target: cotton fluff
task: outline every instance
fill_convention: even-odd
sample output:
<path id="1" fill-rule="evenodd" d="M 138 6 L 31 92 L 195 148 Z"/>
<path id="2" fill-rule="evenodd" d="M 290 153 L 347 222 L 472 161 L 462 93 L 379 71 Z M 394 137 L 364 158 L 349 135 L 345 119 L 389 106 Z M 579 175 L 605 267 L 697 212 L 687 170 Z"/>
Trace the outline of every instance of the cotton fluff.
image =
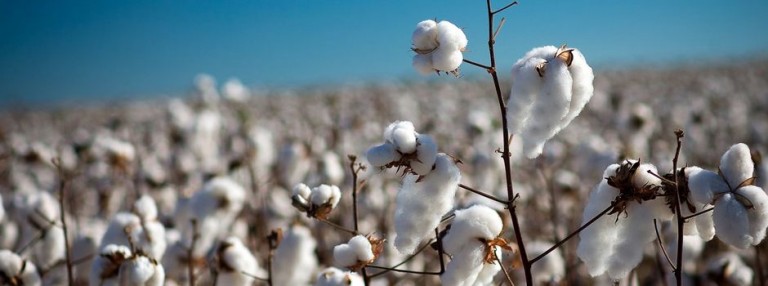
<path id="1" fill-rule="evenodd" d="M 245 202 L 246 194 L 245 189 L 229 177 L 217 177 L 212 179 L 203 185 L 202 189 L 194 194 L 186 207 L 190 216 L 182 216 L 178 223 L 182 228 L 183 238 L 185 245 L 190 245 L 194 230 L 199 235 L 192 254 L 196 257 L 203 257 L 207 251 L 211 248 L 217 239 L 225 237 L 229 233 L 230 228 L 239 212 L 241 211 Z M 193 218 L 197 223 L 197 230 L 191 228 L 191 221 Z"/>
<path id="2" fill-rule="evenodd" d="M 413 153 L 416 149 L 418 132 L 416 133 L 414 126 L 410 121 L 395 121 L 388 126 L 385 130 L 384 137 L 386 142 L 393 145 L 397 151 L 403 154 Z"/>
<path id="3" fill-rule="evenodd" d="M 574 49 L 557 48 L 553 46 L 544 46 L 531 50 L 513 65 L 511 78 L 512 86 L 507 104 L 507 117 L 510 133 L 522 135 L 524 152 L 528 158 L 534 158 L 541 154 L 545 142 L 550 139 L 569 124 L 581 111 L 593 94 L 593 73 L 580 52 Z"/>
<path id="4" fill-rule="evenodd" d="M 747 145 L 741 143 L 732 146 L 721 158 L 719 170 L 722 175 L 714 172 L 693 167 L 687 173 L 691 197 L 697 202 L 703 204 L 714 204 L 714 209 L 711 215 L 714 223 L 714 228 L 717 236 L 724 242 L 735 247 L 743 249 L 761 242 L 765 236 L 768 225 L 768 197 L 762 188 L 745 183 L 753 177 L 754 165 L 751 159 L 750 151 Z"/>
<path id="5" fill-rule="evenodd" d="M 409 174 L 405 176 L 402 187 L 396 196 L 395 217 L 394 221 L 396 234 L 395 245 L 399 252 L 403 254 L 410 254 L 414 252 L 419 243 L 431 234 L 440 222 L 442 215 L 451 210 L 457 186 L 461 177 L 460 171 L 451 157 L 440 152 L 437 156 L 434 170 L 419 180 L 419 176 Z"/>
<path id="6" fill-rule="evenodd" d="M 315 252 L 317 244 L 309 229 L 303 226 L 295 225 L 289 228 L 280 244 L 274 253 L 273 260 L 273 280 L 276 285 L 307 285 L 312 278 L 318 266 L 318 261 Z"/>
<path id="7" fill-rule="evenodd" d="M 41 285 L 41 280 L 33 263 L 24 260 L 14 253 L 8 250 L 0 250 L 0 275 L 13 279 L 20 285 L 30 285 L 34 286 Z"/>
<path id="8" fill-rule="evenodd" d="M 577 254 L 581 260 L 585 262 L 589 274 L 594 277 L 607 273 L 609 277 L 616 280 L 624 278 L 642 260 L 644 248 L 655 239 L 655 232 L 653 220 L 666 221 L 672 218 L 671 212 L 665 204 L 663 196 L 640 203 L 633 200 L 626 202 L 626 213 L 621 212 L 611 215 L 603 215 L 579 234 L 581 239 L 577 249 Z M 594 191 L 590 194 L 588 202 L 583 214 L 583 222 L 589 221 L 609 206 L 613 200 L 619 196 L 619 190 L 609 185 L 606 179 L 603 179 Z M 646 185 L 660 185 L 660 180 L 654 176 L 650 175 L 647 171 L 657 172 L 656 168 L 649 164 L 641 164 L 636 171 L 631 179 L 634 186 L 639 187 Z M 606 169 L 602 177 L 606 178 L 615 175 L 619 168 L 619 164 L 613 164 Z"/>
<path id="9" fill-rule="evenodd" d="M 333 185 L 326 185 L 324 184 L 319 186 L 312 189 L 312 192 L 309 197 L 310 202 L 317 206 L 329 205 L 333 209 L 339 203 L 341 196 L 340 190 L 337 186 Z"/>
<path id="10" fill-rule="evenodd" d="M 486 247 L 481 241 L 491 241 L 499 235 L 503 227 L 502 219 L 495 210 L 483 205 L 475 205 L 463 210 L 457 210 L 450 229 L 443 240 L 443 246 L 446 252 L 452 255 L 452 259 L 448 264 L 445 272 L 441 277 L 442 285 L 471 285 L 482 284 L 477 281 L 485 268 Z M 482 275 L 493 277 L 498 270 Z M 493 251 L 497 251 L 498 247 L 494 247 Z"/>
<path id="11" fill-rule="evenodd" d="M 157 219 L 158 213 L 156 204 L 154 200 L 151 196 L 145 194 L 135 201 L 133 208 L 133 211 L 141 220 L 146 221 L 156 221 Z"/>
<path id="12" fill-rule="evenodd" d="M 370 241 L 365 236 L 357 235 L 350 239 L 348 243 L 335 246 L 333 250 L 334 262 L 341 267 L 350 267 L 362 262 L 367 264 L 372 262 L 375 258 Z"/>
<path id="13" fill-rule="evenodd" d="M 397 152 L 394 145 L 387 143 L 383 143 L 378 145 L 373 146 L 366 151 L 366 157 L 370 164 L 375 167 L 382 167 L 394 161 L 400 160 L 401 154 Z"/>
<path id="14" fill-rule="evenodd" d="M 102 248 L 98 256 L 95 257 L 91 265 L 91 269 L 89 275 L 89 285 L 119 285 L 119 271 L 121 264 L 132 256 L 131 250 L 126 246 L 110 244 Z"/>
<path id="15" fill-rule="evenodd" d="M 265 271 L 260 268 L 257 260 L 245 245 L 237 237 L 230 237 L 221 242 L 218 251 L 218 256 L 220 260 L 216 285 L 231 285 L 235 286 L 239 285 L 244 286 L 252 284 L 254 279 L 250 276 L 265 277 Z M 248 274 L 247 276 L 243 272 Z"/>
<path id="16" fill-rule="evenodd" d="M 17 221 L 23 228 L 23 234 L 22 241 L 30 241 L 39 239 L 39 241 L 28 248 L 25 252 L 20 254 L 27 256 L 29 260 L 40 268 L 46 269 L 65 259 L 65 242 L 63 230 L 57 225 L 60 224 L 59 207 L 57 200 L 47 192 L 37 192 L 21 199 L 20 206 L 21 216 L 17 217 Z M 41 233 L 43 237 L 38 237 Z"/>
<path id="17" fill-rule="evenodd" d="M 431 172 L 437 155 L 438 149 L 437 144 L 431 136 L 416 132 L 412 123 L 408 121 L 395 121 L 386 128 L 384 134 L 385 142 L 381 144 L 370 147 L 366 152 L 367 159 L 374 167 L 385 167 L 390 164 L 397 162 L 397 166 L 407 166 L 409 170 L 419 175 L 425 175 Z M 411 155 L 407 157 L 404 155 Z"/>
<path id="18" fill-rule="evenodd" d="M 165 279 L 165 273 L 163 267 L 153 260 L 143 256 L 135 256 L 121 264 L 119 271 L 119 277 L 120 285 L 129 286 L 159 286 L 164 285 Z"/>
<path id="19" fill-rule="evenodd" d="M 436 159 L 438 153 L 438 149 L 437 145 L 434 140 L 430 135 L 423 134 L 419 134 L 417 138 L 418 144 L 416 150 L 418 159 L 411 161 L 410 165 L 412 169 L 416 174 L 421 175 L 426 175 L 431 172 Z"/>
<path id="20" fill-rule="evenodd" d="M 331 267 L 324 270 L 318 275 L 316 279 L 315 286 L 363 286 L 364 282 L 362 278 L 357 273 L 353 272 L 346 272 L 336 268 Z"/>
<path id="21" fill-rule="evenodd" d="M 250 90 L 245 86 L 242 83 L 239 79 L 235 78 L 231 78 L 225 82 L 222 88 L 222 93 L 225 98 L 232 101 L 237 102 L 243 102 L 247 100 L 250 96 Z"/>
<path id="22" fill-rule="evenodd" d="M 420 73 L 425 75 L 435 71 L 456 72 L 463 61 L 463 53 L 468 43 L 467 37 L 462 30 L 453 24 L 447 21 L 441 21 L 438 23 L 432 20 L 426 20 L 417 24 L 412 36 L 413 49 L 416 53 L 413 58 L 413 65 Z"/>
<path id="23" fill-rule="evenodd" d="M 129 238 L 134 244 L 133 246 L 140 250 L 147 255 L 155 259 L 161 259 L 167 246 L 165 238 L 165 227 L 158 221 L 143 220 L 138 216 L 132 213 L 117 213 L 112 219 L 101 239 L 101 248 L 102 252 L 111 245 L 130 246 Z"/>

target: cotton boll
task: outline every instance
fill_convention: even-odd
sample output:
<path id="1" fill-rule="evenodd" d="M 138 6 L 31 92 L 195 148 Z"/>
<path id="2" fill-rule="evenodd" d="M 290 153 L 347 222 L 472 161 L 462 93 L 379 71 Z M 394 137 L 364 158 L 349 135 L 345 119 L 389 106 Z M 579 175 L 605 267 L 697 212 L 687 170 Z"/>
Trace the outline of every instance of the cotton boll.
<path id="1" fill-rule="evenodd" d="M 366 157 L 370 164 L 375 167 L 382 167 L 401 158 L 401 154 L 397 152 L 394 145 L 387 143 L 383 143 L 372 147 L 368 149 L 366 153 Z"/>
<path id="2" fill-rule="evenodd" d="M 737 190 L 735 194 L 743 196 L 751 205 L 750 209 L 747 205 L 750 228 L 749 232 L 753 239 L 752 245 L 757 245 L 763 240 L 766 234 L 766 229 L 768 226 L 768 196 L 763 189 L 755 186 L 745 186 Z"/>
<path id="3" fill-rule="evenodd" d="M 448 253 L 458 252 L 467 242 L 479 239 L 491 240 L 497 237 L 501 232 L 503 225 L 501 218 L 495 210 L 483 205 L 475 205 L 466 209 L 454 211 L 455 217 L 448 232 L 443 241 L 443 246 Z"/>
<path id="4" fill-rule="evenodd" d="M 468 41 L 466 36 L 462 30 L 453 24 L 449 22 L 444 20 L 437 24 L 437 40 L 439 44 L 438 49 L 445 49 L 455 51 L 465 51 Z"/>
<path id="5" fill-rule="evenodd" d="M 458 50 L 447 48 L 440 47 L 432 53 L 432 63 L 434 69 L 440 71 L 451 72 L 457 70 L 463 61 L 463 54 Z"/>
<path id="6" fill-rule="evenodd" d="M 546 65 L 546 70 L 543 75 L 543 83 L 541 89 L 541 93 L 531 107 L 531 113 L 535 116 L 534 120 L 528 119 L 527 125 L 522 134 L 524 152 L 528 158 L 533 159 L 542 153 L 544 143 L 555 135 L 564 126 L 560 126 L 562 119 L 568 114 L 571 98 L 572 78 L 565 63 L 561 61 L 549 61 Z"/>
<path id="7" fill-rule="evenodd" d="M 222 93 L 225 98 L 232 101 L 237 102 L 245 102 L 250 96 L 250 90 L 245 86 L 242 83 L 239 79 L 235 78 L 231 78 L 225 82 L 222 88 Z"/>
<path id="8" fill-rule="evenodd" d="M 142 220 L 147 221 L 153 221 L 157 220 L 157 207 L 153 198 L 147 195 L 143 195 L 134 203 L 133 210 Z"/>
<path id="9" fill-rule="evenodd" d="M 734 189 L 748 179 L 752 178 L 754 171 L 754 163 L 751 158 L 751 154 L 749 148 L 746 144 L 740 143 L 732 146 L 722 157 L 720 163 L 720 171 L 723 175 L 731 189 Z"/>
<path id="10" fill-rule="evenodd" d="M 476 279 L 474 285 L 493 285 L 494 277 L 501 271 L 501 267 L 498 262 L 495 262 L 490 264 L 484 263 L 482 269 L 478 274 Z M 494 247 L 494 253 L 499 260 L 503 261 L 502 253 L 502 249 L 498 247 Z"/>
<path id="11" fill-rule="evenodd" d="M 334 260 L 338 266 L 349 267 L 357 264 L 360 262 L 370 263 L 375 258 L 370 241 L 365 237 L 361 235 L 357 235 L 349 240 L 350 241 L 346 244 L 337 245 L 333 250 Z"/>
<path id="12" fill-rule="evenodd" d="M 331 208 L 335 208 L 340 200 L 341 196 L 340 189 L 336 186 L 323 184 L 317 187 L 313 188 L 311 193 L 310 198 L 311 203 L 317 206 L 320 206 L 328 204 Z"/>
<path id="13" fill-rule="evenodd" d="M 163 285 L 165 275 L 162 267 L 155 262 L 146 257 L 141 256 L 137 256 L 122 263 L 120 267 L 119 274 L 120 285 L 133 286 L 148 286 Z"/>
<path id="14" fill-rule="evenodd" d="M 592 68 L 588 65 L 584 56 L 578 49 L 571 50 L 572 60 L 569 70 L 573 81 L 571 102 L 568 113 L 561 122 L 562 129 L 563 128 L 571 123 L 570 122 L 578 116 L 581 111 L 590 100 L 594 92 L 594 88 L 593 84 L 594 76 Z"/>
<path id="15" fill-rule="evenodd" d="M 59 262 L 65 260 L 66 248 L 65 239 L 63 229 L 56 227 L 50 227 L 45 233 L 45 234 L 39 242 L 31 248 L 31 255 L 30 260 L 42 269 L 50 269 Z"/>
<path id="16" fill-rule="evenodd" d="M 546 63 L 545 59 L 541 57 L 534 57 L 533 53 L 547 52 L 553 54 L 557 49 L 552 46 L 535 49 L 527 54 L 514 65 L 512 69 L 511 84 L 511 89 L 507 104 L 507 111 L 509 130 L 512 134 L 520 134 L 526 124 L 531 114 L 532 107 L 542 89 L 543 82 L 537 70 L 539 66 Z"/>
<path id="17" fill-rule="evenodd" d="M 484 250 L 484 245 L 478 241 L 469 241 L 460 251 L 453 254 L 453 257 L 447 265 L 444 273 L 440 276 L 442 285 L 474 285 L 480 273 L 483 269 L 484 259 L 485 255 Z"/>
<path id="18" fill-rule="evenodd" d="M 404 178 L 402 187 L 396 196 L 395 217 L 395 229 L 396 233 L 395 246 L 403 254 L 413 253 L 420 242 L 425 238 L 431 235 L 434 229 L 439 223 L 442 216 L 452 208 L 456 189 L 461 177 L 459 170 L 450 156 L 440 153 L 437 157 L 434 170 L 417 182 L 419 176 L 408 175 Z"/>
<path id="19" fill-rule="evenodd" d="M 725 280 L 719 283 L 725 283 L 728 285 L 751 285 L 753 280 L 754 273 L 752 269 L 744 263 L 738 255 L 732 252 L 728 252 L 709 259 L 706 265 L 706 273 L 708 276 L 721 277 Z"/>
<path id="20" fill-rule="evenodd" d="M 419 134 L 417 138 L 418 143 L 416 148 L 417 160 L 410 161 L 410 165 L 414 172 L 419 175 L 426 175 L 432 171 L 432 168 L 437 157 L 437 145 L 434 140 L 430 135 L 423 134 Z"/>
<path id="21" fill-rule="evenodd" d="M 414 49 L 418 50 L 429 51 L 436 48 L 438 44 L 437 41 L 437 33 L 438 35 L 437 23 L 433 20 L 425 20 L 418 23 L 412 35 L 412 41 Z"/>
<path id="22" fill-rule="evenodd" d="M 277 160 L 277 172 L 279 181 L 283 186 L 288 187 L 295 185 L 303 180 L 311 168 L 311 163 L 308 159 L 308 151 L 305 146 L 297 142 L 285 144 L 280 151 Z"/>
<path id="23" fill-rule="evenodd" d="M 317 244 L 309 229 L 303 226 L 296 225 L 289 228 L 280 244 L 274 253 L 273 264 L 273 280 L 276 285 L 307 285 L 312 278 L 318 263 L 315 251 Z"/>
<path id="24" fill-rule="evenodd" d="M 413 67 L 422 75 L 429 75 L 435 72 L 436 69 L 434 67 L 431 54 L 417 54 L 413 56 L 412 63 Z"/>
<path id="25" fill-rule="evenodd" d="M 41 285 L 41 280 L 34 264 L 23 260 L 23 259 L 14 253 L 8 250 L 0 250 L 0 275 L 13 279 L 20 285 L 32 285 L 34 286 Z"/>
<path id="26" fill-rule="evenodd" d="M 715 193 L 719 193 L 729 189 L 728 186 L 722 178 L 717 173 L 702 169 L 698 167 L 687 167 L 684 172 L 688 178 L 688 185 L 691 192 L 691 198 L 698 203 L 707 204 L 711 204 L 714 200 Z"/>
<path id="27" fill-rule="evenodd" d="M 323 153 L 322 158 L 322 170 L 323 176 L 325 181 L 331 184 L 341 184 L 344 178 L 345 171 L 340 160 L 339 156 L 332 152 L 328 151 Z"/>
<path id="28" fill-rule="evenodd" d="M 357 264 L 357 258 L 356 253 L 352 250 L 348 244 L 342 244 L 334 247 L 333 250 L 334 264 L 342 267 L 346 267 L 351 266 Z"/>
<path id="29" fill-rule="evenodd" d="M 324 270 L 318 275 L 314 286 L 363 286 L 364 282 L 362 278 L 357 273 L 351 272 L 345 272 L 340 270 L 336 268 L 331 267 Z"/>
<path id="30" fill-rule="evenodd" d="M 748 236 L 749 226 L 748 217 L 746 209 L 735 199 L 733 194 L 727 193 L 722 196 L 714 205 L 713 218 L 717 236 L 724 242 L 735 247 L 743 249 L 751 245 L 752 237 Z"/>
<path id="31" fill-rule="evenodd" d="M 392 144 L 393 144 L 398 151 L 404 154 L 412 153 L 416 150 L 417 140 L 417 134 L 412 128 L 404 127 L 400 127 L 399 125 L 393 128 L 387 140 Z"/>
<path id="32" fill-rule="evenodd" d="M 105 245 L 103 248 L 95 258 L 92 264 L 89 276 L 89 285 L 118 285 L 118 278 L 120 266 L 124 261 L 132 256 L 131 250 L 126 246 L 113 245 Z"/>
<path id="33" fill-rule="evenodd" d="M 197 192 L 191 199 L 190 204 L 190 208 L 194 213 L 197 218 L 203 218 L 220 211 L 224 216 L 231 217 L 235 215 L 242 209 L 246 195 L 245 189 L 229 177 L 216 177 L 207 182 L 203 187 L 201 191 Z"/>
<path id="34" fill-rule="evenodd" d="M 302 198 L 307 201 L 308 201 L 312 191 L 308 186 L 302 183 L 300 183 L 293 187 L 292 194 L 294 196 L 298 196 Z"/>
<path id="35" fill-rule="evenodd" d="M 247 275 L 243 274 L 242 272 L 259 277 L 264 277 L 264 271 L 260 268 L 256 259 L 248 249 L 237 237 L 229 237 L 221 243 L 217 252 L 220 260 L 220 266 L 216 284 L 221 285 L 251 285 L 254 279 Z"/>

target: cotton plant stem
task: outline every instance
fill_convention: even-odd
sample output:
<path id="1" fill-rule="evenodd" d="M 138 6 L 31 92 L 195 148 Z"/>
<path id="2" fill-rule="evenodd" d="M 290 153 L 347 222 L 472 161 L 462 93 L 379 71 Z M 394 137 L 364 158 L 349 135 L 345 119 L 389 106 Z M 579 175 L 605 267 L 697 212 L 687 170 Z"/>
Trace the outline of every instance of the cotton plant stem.
<path id="1" fill-rule="evenodd" d="M 661 236 L 658 228 L 657 221 L 655 218 L 653 221 L 656 234 L 657 238 L 658 245 L 660 248 L 667 262 L 673 270 L 677 269 L 673 262 L 671 260 L 664 246 L 663 240 Z"/>
<path id="2" fill-rule="evenodd" d="M 195 286 L 195 274 L 194 267 L 195 269 L 194 260 L 194 253 L 193 255 L 195 245 L 199 236 L 197 225 L 197 220 L 192 218 L 191 222 L 193 234 L 192 232 L 192 239 L 189 248 L 187 252 L 188 258 L 188 266 L 189 286 Z"/>
<path id="3" fill-rule="evenodd" d="M 508 272 L 504 266 L 501 259 L 496 255 L 495 250 L 494 253 L 494 257 L 499 265 L 505 277 L 506 281 L 510 286 L 514 286 L 514 284 Z"/>
<path id="4" fill-rule="evenodd" d="M 680 188 L 679 172 L 677 168 L 679 156 L 682 144 L 682 139 L 684 135 L 683 131 L 679 129 L 675 131 L 677 145 L 673 161 L 673 174 L 675 182 L 677 202 L 675 205 L 677 225 L 677 247 L 676 264 L 674 274 L 675 272 L 676 285 L 681 286 L 682 284 L 682 267 L 681 269 L 683 250 L 683 230 L 685 221 L 681 213 L 681 204 L 682 204 L 680 195 L 681 187 Z"/>
<path id="5" fill-rule="evenodd" d="M 359 226 L 358 203 L 357 197 L 358 189 L 358 171 L 362 169 L 362 167 L 356 168 L 356 157 L 351 155 L 347 157 L 350 159 L 350 163 L 349 167 L 353 178 L 352 182 L 353 186 L 352 197 L 353 212 L 354 224 L 354 231 L 359 233 Z M 363 276 L 364 285 L 369 285 L 370 277 L 369 279 L 365 266 L 361 270 L 362 278 Z"/>
<path id="6" fill-rule="evenodd" d="M 64 237 L 65 247 L 65 254 L 67 273 L 68 285 L 74 285 L 74 279 L 73 274 L 70 243 L 68 235 L 68 230 L 66 220 L 65 195 L 65 191 L 66 187 L 67 179 L 62 168 L 61 167 L 58 160 L 54 160 L 54 164 L 58 170 L 59 176 L 59 187 L 58 185 L 59 196 L 58 200 L 60 208 L 60 218 Z"/>
<path id="7" fill-rule="evenodd" d="M 494 201 L 503 204 L 508 204 L 508 201 L 500 199 L 494 196 L 465 185 L 463 184 L 462 184 L 457 185 L 461 188 L 476 194 Z"/>
<path id="8" fill-rule="evenodd" d="M 386 270 L 376 273 L 370 276 L 370 278 L 374 278 L 376 277 L 384 274 L 391 271 L 397 271 L 397 267 L 401 266 L 406 263 L 413 259 L 417 255 L 425 250 L 431 243 L 431 241 L 424 245 L 413 254 L 399 263 L 393 266 L 389 267 L 381 267 L 378 269 L 386 269 Z M 369 265 L 365 267 L 370 267 L 373 265 Z"/>
<path id="9" fill-rule="evenodd" d="M 530 260 L 530 265 L 538 261 L 553 251 L 561 246 L 570 239 L 574 237 L 578 234 L 596 221 L 611 210 L 615 205 L 615 203 L 611 203 L 609 206 L 600 213 L 595 216 L 576 230 L 571 233 L 563 239 L 561 240 L 538 256 Z"/>

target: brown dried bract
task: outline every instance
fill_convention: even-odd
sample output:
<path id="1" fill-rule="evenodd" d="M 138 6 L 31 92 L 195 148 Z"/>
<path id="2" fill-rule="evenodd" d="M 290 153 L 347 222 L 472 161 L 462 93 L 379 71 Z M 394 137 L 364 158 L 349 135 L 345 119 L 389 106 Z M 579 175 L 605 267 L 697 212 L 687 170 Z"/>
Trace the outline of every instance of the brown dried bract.
<path id="1" fill-rule="evenodd" d="M 612 203 L 613 207 L 607 215 L 624 213 L 626 217 L 627 213 L 626 211 L 629 202 L 635 201 L 640 204 L 644 201 L 655 199 L 662 186 L 649 185 L 645 185 L 638 187 L 631 181 L 640 164 L 639 160 L 634 163 L 627 161 L 621 165 L 616 171 L 615 175 L 606 178 L 608 184 L 613 187 L 619 190 L 620 194 Z M 618 222 L 618 214 L 616 220 Z"/>
<path id="2" fill-rule="evenodd" d="M 685 168 L 681 168 L 677 173 L 677 181 L 675 181 L 675 175 L 672 173 L 667 174 L 662 177 L 666 180 L 662 180 L 662 188 L 665 194 L 665 202 L 673 214 L 676 213 L 677 195 L 678 189 L 680 192 L 679 196 L 682 203 L 683 201 L 691 214 L 696 212 L 696 208 L 689 200 L 690 191 L 688 185 L 688 179 L 685 175 Z M 675 185 L 679 183 L 679 187 Z"/>
<path id="3" fill-rule="evenodd" d="M 372 252 L 375 256 L 373 258 L 367 261 L 359 261 L 355 264 L 347 267 L 351 270 L 357 271 L 370 264 L 374 262 L 381 254 L 383 252 L 385 239 L 376 237 L 372 234 L 366 235 L 366 237 L 370 243 Z"/>
<path id="4" fill-rule="evenodd" d="M 487 264 L 493 264 L 496 260 L 496 256 L 494 250 L 495 247 L 500 247 L 503 249 L 510 251 L 514 251 L 514 248 L 508 244 L 508 243 L 505 239 L 500 237 L 497 237 L 491 240 L 479 239 L 484 244 L 485 250 L 484 248 L 485 253 L 484 262 Z"/>

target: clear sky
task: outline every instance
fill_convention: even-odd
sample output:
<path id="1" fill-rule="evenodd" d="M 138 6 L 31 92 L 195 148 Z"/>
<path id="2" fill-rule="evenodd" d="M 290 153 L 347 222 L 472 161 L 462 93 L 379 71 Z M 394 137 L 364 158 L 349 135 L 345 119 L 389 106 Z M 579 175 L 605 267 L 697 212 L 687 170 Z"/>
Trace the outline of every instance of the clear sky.
<path id="1" fill-rule="evenodd" d="M 326 0 L 296 1 L 178 1 L 144 0 L 116 1 L 53 0 L 31 1 L 0 0 L 0 104 L 70 102 L 132 98 L 166 94 L 182 94 L 188 90 L 195 75 L 205 71 L 221 81 L 238 76 L 246 85 L 266 87 L 287 87 L 323 84 L 373 82 L 384 80 L 430 80 L 417 74 L 411 67 L 410 36 L 416 23 L 427 18 L 447 19 L 464 29 L 469 39 L 469 50 L 464 57 L 487 63 L 485 1 L 474 0 L 404 1 Z M 521 0 L 520 4 L 502 13 L 508 20 L 497 41 L 499 65 L 504 71 L 526 51 L 535 46 L 567 44 L 580 49 L 597 69 L 651 64 L 660 65 L 682 62 L 717 61 L 765 54 L 768 47 L 768 0 L 730 1 L 597 0 L 593 1 Z M 463 70 L 471 73 L 474 67 L 465 66 Z M 497 8 L 509 3 L 496 1 Z"/>

